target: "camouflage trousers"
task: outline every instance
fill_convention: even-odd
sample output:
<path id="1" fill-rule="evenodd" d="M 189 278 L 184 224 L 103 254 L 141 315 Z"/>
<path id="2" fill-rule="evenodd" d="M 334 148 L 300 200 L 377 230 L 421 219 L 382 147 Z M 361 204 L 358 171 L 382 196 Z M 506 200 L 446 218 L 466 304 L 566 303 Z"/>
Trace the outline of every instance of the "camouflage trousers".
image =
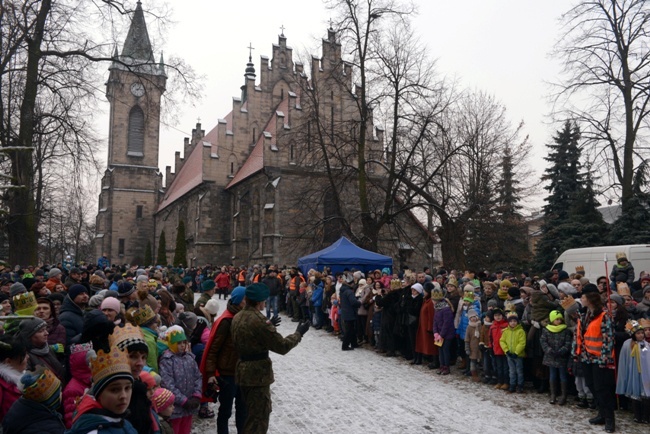
<path id="1" fill-rule="evenodd" d="M 250 387 L 240 386 L 241 391 L 246 405 L 247 412 L 247 416 L 244 429 L 244 434 L 266 434 L 268 431 L 270 415 L 272 409 L 270 385 L 258 387 Z"/>

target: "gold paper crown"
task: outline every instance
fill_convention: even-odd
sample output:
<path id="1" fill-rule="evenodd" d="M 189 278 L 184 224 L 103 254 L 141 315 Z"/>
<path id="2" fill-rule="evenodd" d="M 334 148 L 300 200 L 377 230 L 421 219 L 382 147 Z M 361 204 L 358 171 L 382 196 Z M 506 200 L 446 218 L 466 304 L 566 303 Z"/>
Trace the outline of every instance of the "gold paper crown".
<path id="1" fill-rule="evenodd" d="M 128 346 L 137 343 L 142 343 L 146 345 L 143 334 L 141 329 L 127 322 L 124 327 L 115 327 L 112 334 L 108 338 L 110 347 L 117 347 L 121 350 L 127 350 Z"/>
<path id="2" fill-rule="evenodd" d="M 643 330 L 643 326 L 641 326 L 641 324 L 635 320 L 628 320 L 625 326 L 627 333 L 631 335 L 635 333 L 640 330 Z"/>
<path id="3" fill-rule="evenodd" d="M 135 323 L 139 326 L 145 324 L 157 316 L 156 315 L 149 305 L 145 305 L 135 310 L 132 314 L 133 319 Z"/>
<path id="4" fill-rule="evenodd" d="M 148 286 L 155 287 L 157 287 L 159 282 L 154 279 L 150 279 L 148 282 Z"/>
<path id="5" fill-rule="evenodd" d="M 116 347 L 111 347 L 111 351 L 107 353 L 100 349 L 95 353 L 92 351 L 88 353 L 88 359 L 91 371 L 93 383 L 95 385 L 99 385 L 109 378 L 117 374 L 131 374 L 131 370 L 127 352 Z"/>
<path id="6" fill-rule="evenodd" d="M 631 293 L 629 288 L 626 282 L 618 282 L 616 286 L 618 294 L 621 296 L 631 296 Z"/>
<path id="7" fill-rule="evenodd" d="M 398 279 L 392 279 L 390 282 L 390 288 L 393 289 L 398 289 L 402 287 L 402 284 L 400 280 Z"/>
<path id="8" fill-rule="evenodd" d="M 585 272 L 585 270 L 584 266 L 580 265 L 578 266 L 576 266 L 575 269 L 576 273 L 580 274 L 584 276 Z"/>
<path id="9" fill-rule="evenodd" d="M 13 297 L 13 301 L 16 311 L 26 309 L 37 306 L 36 299 L 34 293 L 30 291 L 25 293 L 19 294 Z"/>
<path id="10" fill-rule="evenodd" d="M 473 300 L 474 300 L 475 294 L 472 288 L 472 290 L 466 289 L 468 290 L 464 290 L 463 298 L 470 298 Z"/>
<path id="11" fill-rule="evenodd" d="M 647 319 L 643 318 L 639 320 L 639 324 L 645 329 L 646 328 L 650 328 L 650 319 Z"/>
<path id="12" fill-rule="evenodd" d="M 561 305 L 564 310 L 566 310 L 570 307 L 576 304 L 576 300 L 571 297 L 567 297 L 561 301 Z"/>
<path id="13" fill-rule="evenodd" d="M 27 399 L 37 402 L 44 402 L 50 400 L 61 387 L 61 382 L 48 368 L 41 371 L 37 371 L 32 373 L 28 372 L 22 377 L 21 381 L 24 385 L 23 396 Z M 31 383 L 28 386 L 27 382 Z"/>

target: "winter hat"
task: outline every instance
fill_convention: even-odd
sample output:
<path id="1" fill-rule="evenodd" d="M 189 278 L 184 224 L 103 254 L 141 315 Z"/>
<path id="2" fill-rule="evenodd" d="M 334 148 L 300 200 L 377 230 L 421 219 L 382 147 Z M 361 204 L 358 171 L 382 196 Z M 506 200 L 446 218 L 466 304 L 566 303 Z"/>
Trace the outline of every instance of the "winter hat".
<path id="1" fill-rule="evenodd" d="M 83 293 L 89 294 L 88 293 L 88 289 L 84 286 L 80 284 L 73 284 L 68 290 L 68 295 L 73 302 L 75 298 L 79 295 Z"/>
<path id="2" fill-rule="evenodd" d="M 36 333 L 41 330 L 47 327 L 47 322 L 39 318 L 33 318 L 21 321 L 20 320 L 19 328 L 19 332 L 22 337 L 28 340 L 30 338 Z"/>
<path id="3" fill-rule="evenodd" d="M 144 371 L 141 371 L 139 375 L 140 380 L 147 386 L 147 389 L 154 389 L 157 385 L 155 380 L 152 374 L 148 372 Z"/>
<path id="4" fill-rule="evenodd" d="M 358 286 L 361 287 L 365 286 L 366 284 L 367 286 L 367 280 L 365 279 L 360 279 L 358 282 Z"/>
<path id="5" fill-rule="evenodd" d="M 109 309 L 110 309 L 118 313 L 120 313 L 121 309 L 121 306 L 119 300 L 113 297 L 107 297 L 102 300 L 100 307 L 100 310 Z"/>
<path id="6" fill-rule="evenodd" d="M 197 325 L 198 319 L 197 315 L 192 312 L 182 312 L 178 317 L 177 323 L 182 326 L 185 331 L 186 335 L 191 335 L 193 331 Z"/>
<path id="7" fill-rule="evenodd" d="M 6 300 L 10 300 L 10 297 L 6 294 L 2 292 L 0 292 L 0 303 L 4 302 Z"/>
<path id="8" fill-rule="evenodd" d="M 61 381 L 48 369 L 38 369 L 33 372 L 27 372 L 22 376 L 20 380 L 23 386 L 23 398 L 42 404 L 51 409 L 55 409 L 60 405 L 61 391 Z"/>
<path id="9" fill-rule="evenodd" d="M 513 286 L 509 279 L 505 279 L 503 280 L 502 280 L 500 284 L 500 288 L 505 288 L 506 290 L 512 287 Z"/>
<path id="10" fill-rule="evenodd" d="M 422 294 L 424 289 L 422 285 L 420 283 L 416 283 L 411 286 L 411 289 L 415 290 L 419 293 L 417 294 Z"/>
<path id="11" fill-rule="evenodd" d="M 139 277 L 147 274 L 146 270 L 142 268 L 140 268 L 136 270 L 136 276 Z"/>
<path id="12" fill-rule="evenodd" d="M 129 282 L 128 281 L 124 281 L 118 284 L 118 291 L 119 297 L 125 297 L 130 295 L 134 292 L 136 288 Z"/>
<path id="13" fill-rule="evenodd" d="M 269 296 L 270 292 L 269 288 L 265 284 L 259 283 L 255 283 L 248 286 L 245 291 L 245 296 L 250 300 L 254 302 L 260 302 L 266 300 Z"/>
<path id="14" fill-rule="evenodd" d="M 497 308 L 492 310 L 492 313 L 495 317 L 498 314 L 503 315 L 503 311 L 499 308 Z"/>
<path id="15" fill-rule="evenodd" d="M 423 291 L 430 295 L 435 286 L 432 282 L 425 282 L 425 284 L 423 286 Z M 374 293 L 374 290 L 373 291 Z"/>
<path id="16" fill-rule="evenodd" d="M 51 268 L 48 273 L 48 279 L 53 278 L 58 276 L 62 273 L 60 269 L 56 268 Z"/>
<path id="17" fill-rule="evenodd" d="M 201 284 L 201 292 L 206 292 L 212 290 L 216 287 L 216 285 L 214 281 L 210 279 L 206 280 Z"/>
<path id="18" fill-rule="evenodd" d="M 596 285 L 591 283 L 587 283 L 582 289 L 582 294 L 595 293 L 599 293 L 598 289 Z"/>
<path id="19" fill-rule="evenodd" d="M 151 322 L 156 319 L 157 315 L 147 304 L 142 307 L 138 308 L 133 311 L 132 316 L 135 323 L 139 326 L 145 326 Z"/>
<path id="20" fill-rule="evenodd" d="M 192 282 L 192 278 L 189 276 L 185 276 L 182 280 L 182 282 L 186 285 L 191 282 Z"/>
<path id="21" fill-rule="evenodd" d="M 94 276 L 98 276 L 104 280 L 106 280 L 106 276 L 104 272 L 103 271 L 98 269 L 93 274 Z"/>
<path id="22" fill-rule="evenodd" d="M 540 288 L 546 286 L 547 286 L 547 282 L 543 279 L 538 281 L 538 284 Z"/>
<path id="23" fill-rule="evenodd" d="M 474 302 L 475 296 L 474 289 L 473 291 L 473 286 L 469 285 L 465 286 L 463 297 L 463 301 L 466 302 L 470 303 Z"/>
<path id="24" fill-rule="evenodd" d="M 516 312 L 509 312 L 507 315 L 507 321 L 510 322 L 511 320 L 515 320 L 518 322 L 519 322 L 519 318 Z"/>
<path id="25" fill-rule="evenodd" d="M 173 404 L 175 400 L 175 396 L 170 390 L 160 387 L 155 390 L 152 398 L 152 402 L 155 412 L 159 414 Z"/>
<path id="26" fill-rule="evenodd" d="M 17 282 L 10 286 L 10 293 L 11 297 L 13 297 L 19 294 L 26 293 L 27 291 L 26 287 L 21 282 Z"/>
<path id="27" fill-rule="evenodd" d="M 493 307 L 491 308 L 495 308 L 499 305 L 498 304 L 497 300 L 493 299 L 488 300 L 487 305 L 488 308 Z"/>
<path id="28" fill-rule="evenodd" d="M 136 280 L 136 284 L 142 282 L 148 282 L 148 276 L 145 275 L 145 274 L 141 274 L 137 276 Z"/>
<path id="29" fill-rule="evenodd" d="M 108 336 L 110 346 L 113 347 L 130 352 L 133 351 L 138 351 L 148 353 L 148 347 L 144 339 L 143 333 L 141 329 L 127 322 L 123 327 L 115 327 L 112 334 Z"/>
<path id="30" fill-rule="evenodd" d="M 549 319 L 550 323 L 553 323 L 556 319 L 560 318 L 564 320 L 564 316 L 561 312 L 557 310 L 554 310 L 549 313 Z"/>
<path id="31" fill-rule="evenodd" d="M 177 325 L 173 325 L 167 329 L 164 340 L 168 347 L 173 353 L 178 354 L 178 343 L 188 340 L 185 331 L 181 326 Z"/>
<path id="32" fill-rule="evenodd" d="M 576 290 L 570 283 L 566 282 L 560 282 L 558 285 L 558 291 L 564 293 L 564 294 L 572 297 L 573 295 L 578 294 Z"/>
<path id="33" fill-rule="evenodd" d="M 619 294 L 615 293 L 611 293 L 610 295 L 610 299 L 615 302 L 620 306 L 624 305 L 625 303 L 623 299 Z"/>
<path id="34" fill-rule="evenodd" d="M 476 317 L 480 318 L 480 316 L 474 308 L 470 308 L 467 312 L 467 317 L 471 319 L 472 317 Z"/>
<path id="35" fill-rule="evenodd" d="M 390 275 L 391 273 L 390 274 L 390 269 L 388 268 L 383 268 L 381 271 L 382 274 Z"/>
<path id="36" fill-rule="evenodd" d="M 204 308 L 209 313 L 213 316 L 217 315 L 219 311 L 219 305 L 216 299 L 210 299 L 206 304 Z"/>
<path id="37" fill-rule="evenodd" d="M 34 276 L 36 277 L 41 276 L 45 276 L 45 274 L 44 270 L 39 268 L 34 272 Z"/>
<path id="38" fill-rule="evenodd" d="M 36 298 L 33 292 L 28 292 L 26 293 L 18 294 L 12 298 L 13 303 L 15 308 L 15 314 L 20 315 L 32 316 L 37 306 Z"/>
<path id="39" fill-rule="evenodd" d="M 92 395 L 97 398 L 108 384 L 119 379 L 125 379 L 129 380 L 133 383 L 134 380 L 132 375 L 127 352 L 116 347 L 112 347 L 110 352 L 106 353 L 102 350 L 95 351 L 90 349 L 87 354 L 87 359 L 91 368 L 93 384 L 92 389 Z"/>
<path id="40" fill-rule="evenodd" d="M 100 308 L 101 304 L 104 300 L 104 296 L 103 295 L 95 294 L 89 299 L 88 306 L 90 308 L 96 309 Z"/>
<path id="41" fill-rule="evenodd" d="M 507 292 L 510 297 L 514 299 L 516 299 L 520 298 L 520 289 L 516 287 L 510 287 Z"/>
<path id="42" fill-rule="evenodd" d="M 230 302 L 235 305 L 239 305 L 242 301 L 243 300 L 245 295 L 246 289 L 244 286 L 238 286 L 233 289 L 233 290 L 230 295 Z"/>
<path id="43" fill-rule="evenodd" d="M 627 258 L 625 253 L 623 252 L 619 252 L 617 253 L 616 254 L 616 258 L 617 262 L 626 261 L 627 261 Z"/>
<path id="44" fill-rule="evenodd" d="M 563 270 L 560 270 L 558 274 L 558 281 L 561 281 L 569 279 L 570 276 L 569 275 L 567 271 Z"/>
<path id="45" fill-rule="evenodd" d="M 508 289 L 503 287 L 500 287 L 497 293 L 498 298 L 502 300 L 506 300 L 508 295 Z"/>

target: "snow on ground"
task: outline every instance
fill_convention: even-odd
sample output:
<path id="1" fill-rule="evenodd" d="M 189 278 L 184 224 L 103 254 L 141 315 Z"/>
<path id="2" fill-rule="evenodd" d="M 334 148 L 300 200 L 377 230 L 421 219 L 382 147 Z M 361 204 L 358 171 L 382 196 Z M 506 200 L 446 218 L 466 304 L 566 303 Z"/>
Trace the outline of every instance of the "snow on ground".
<path id="1" fill-rule="evenodd" d="M 579 409 L 569 405 L 563 407 L 547 404 L 548 395 L 531 392 L 522 395 L 493 390 L 491 386 L 471 382 L 469 378 L 453 373 L 448 376 L 439 376 L 424 366 L 412 366 L 402 358 L 387 358 L 366 347 L 344 352 L 337 338 L 321 330 L 310 329 L 299 345 L 284 356 L 271 353 L 276 381 L 271 387 L 273 404 L 269 433 L 414 433 L 444 432 L 449 433 L 509 433 L 513 432 L 536 433 L 604 433 L 603 426 L 590 426 L 587 420 L 595 415 L 595 411 Z M 617 432 L 634 433 L 648 432 L 648 426 L 632 424 L 630 414 L 617 412 Z M 216 432 L 215 419 L 194 419 L 193 433 Z M 296 323 L 292 323 L 286 315 L 282 315 L 283 320 L 278 329 L 285 336 L 295 331 Z M 233 414 L 230 425 L 230 433 L 236 433 Z M 225 302 L 220 300 L 220 313 L 225 309 Z M 218 403 L 213 408 L 217 414 Z"/>

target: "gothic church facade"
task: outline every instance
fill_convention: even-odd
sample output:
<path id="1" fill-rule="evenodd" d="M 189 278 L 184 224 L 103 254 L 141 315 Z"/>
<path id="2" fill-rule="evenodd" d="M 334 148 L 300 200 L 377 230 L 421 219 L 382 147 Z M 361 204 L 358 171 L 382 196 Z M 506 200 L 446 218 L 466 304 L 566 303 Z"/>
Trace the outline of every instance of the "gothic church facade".
<path id="1" fill-rule="evenodd" d="M 334 130 L 344 126 L 353 136 L 358 110 L 352 84 L 352 66 L 341 59 L 341 47 L 332 28 L 322 43 L 322 56 L 311 58 L 311 76 L 306 75 L 303 64 L 296 61 L 284 35 L 272 46 L 272 57 L 261 56 L 258 75 L 250 57 L 246 68 L 240 96 L 233 98 L 231 111 L 206 132 L 198 122 L 190 137 L 184 140 L 183 155 L 176 151 L 174 169 L 166 166 L 164 186 L 157 167 L 160 100 L 166 79 L 162 62 L 154 62 L 139 4 L 120 59 L 134 52 L 149 68 L 138 72 L 146 79 L 131 78 L 121 68 L 113 67 L 106 87 L 111 109 L 108 168 L 103 180 L 97 223 L 96 253 L 106 252 L 113 263 L 141 263 L 148 241 L 155 255 L 161 232 L 165 232 L 168 263 L 172 260 L 180 220 L 184 223 L 188 265 L 270 263 L 295 264 L 298 257 L 324 247 L 345 233 L 332 210 L 327 175 L 322 168 L 324 153 L 334 152 Z M 393 256 L 396 265 L 407 264 L 418 267 L 431 262 L 433 237 L 412 214 L 405 212 L 381 231 L 378 247 L 381 253 Z M 369 125 L 368 158 L 381 158 L 383 151 L 383 130 Z M 355 210 L 355 185 L 352 180 L 340 191 L 347 195 L 346 209 Z M 349 164 L 355 164 L 354 146 L 339 146 L 335 151 Z M 321 147 L 322 125 L 331 130 L 330 142 Z M 145 113 L 142 128 L 134 114 L 140 109 Z M 377 166 L 372 176 L 382 178 L 381 167 Z M 135 131 L 144 131 L 139 143 Z M 144 91 L 133 84 L 142 82 Z M 320 95 L 314 97 L 317 82 Z"/>

